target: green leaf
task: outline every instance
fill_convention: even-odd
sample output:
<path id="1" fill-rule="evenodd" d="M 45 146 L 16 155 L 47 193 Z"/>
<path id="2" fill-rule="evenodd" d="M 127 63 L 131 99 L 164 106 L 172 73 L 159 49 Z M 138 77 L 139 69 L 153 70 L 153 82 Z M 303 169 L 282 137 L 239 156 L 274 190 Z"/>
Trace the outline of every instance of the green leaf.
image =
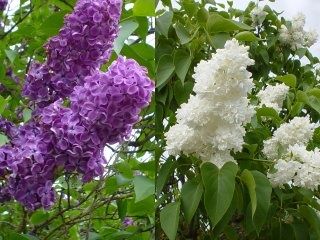
<path id="1" fill-rule="evenodd" d="M 23 110 L 23 118 L 24 122 L 26 122 L 30 120 L 32 115 L 32 110 L 31 109 L 27 109 L 27 108 Z"/>
<path id="2" fill-rule="evenodd" d="M 252 32 L 248 31 L 244 31 L 242 32 L 241 32 L 235 35 L 235 38 L 240 41 L 245 42 L 249 42 L 261 40 L 259 38 L 255 36 Z"/>
<path id="3" fill-rule="evenodd" d="M 182 85 L 181 81 L 176 81 L 174 85 L 174 97 L 179 105 L 187 101 L 190 96 L 190 92 L 191 93 L 193 88 L 193 84 L 189 81 Z"/>
<path id="4" fill-rule="evenodd" d="M 209 33 L 224 32 L 230 32 L 238 30 L 250 30 L 253 28 L 243 23 L 237 22 L 233 20 L 227 19 L 218 14 L 214 13 L 210 15 L 207 22 L 207 29 Z"/>
<path id="5" fill-rule="evenodd" d="M 38 240 L 40 239 L 32 235 L 26 234 L 22 234 L 23 237 L 25 237 L 29 240 Z"/>
<path id="6" fill-rule="evenodd" d="M 154 181 L 144 176 L 135 176 L 133 182 L 134 184 L 134 188 L 136 197 L 135 202 L 138 202 L 143 200 L 154 194 L 155 188 Z"/>
<path id="7" fill-rule="evenodd" d="M 8 137 L 2 134 L 0 134 L 0 146 L 2 146 L 8 143 L 9 141 Z"/>
<path id="8" fill-rule="evenodd" d="M 165 84 L 166 82 L 171 76 L 174 72 L 175 68 L 173 59 L 171 55 L 163 55 L 160 59 L 158 63 L 157 70 L 157 74 L 156 78 L 157 86 L 158 87 Z"/>
<path id="9" fill-rule="evenodd" d="M 181 202 L 176 202 L 166 205 L 160 212 L 160 220 L 161 226 L 163 230 L 169 239 L 170 240 L 175 240 L 178 228 L 179 223 L 180 203 Z"/>
<path id="10" fill-rule="evenodd" d="M 203 194 L 203 188 L 202 183 L 197 181 L 193 179 L 185 183 L 182 188 L 181 192 L 182 204 L 186 219 L 189 225 L 197 209 Z"/>
<path id="11" fill-rule="evenodd" d="M 30 219 L 31 223 L 35 225 L 38 225 L 46 221 L 49 217 L 49 213 L 45 211 L 40 209 L 33 213 Z"/>
<path id="12" fill-rule="evenodd" d="M 177 74 L 183 85 L 186 76 L 190 67 L 192 60 L 190 53 L 184 50 L 177 50 L 174 56 L 174 60 L 175 70 Z"/>
<path id="13" fill-rule="evenodd" d="M 238 170 L 238 166 L 232 162 L 228 162 L 220 169 L 213 164 L 209 162 L 204 162 L 201 167 L 201 171 L 202 179 L 205 191 L 204 198 L 205 207 L 208 214 L 214 226 L 219 222 L 224 215 L 228 209 L 232 201 L 235 188 L 235 178 Z"/>
<path id="14" fill-rule="evenodd" d="M 211 39 L 213 46 L 216 49 L 220 49 L 224 48 L 226 41 L 230 39 L 230 37 L 229 33 L 216 33 L 218 34 L 214 34 L 214 35 Z"/>
<path id="15" fill-rule="evenodd" d="M 278 112 L 275 109 L 267 107 L 264 107 L 260 108 L 256 110 L 257 114 L 257 118 L 261 121 L 261 117 L 269 117 L 274 120 L 275 123 L 280 124 L 282 120 L 279 116 Z"/>
<path id="16" fill-rule="evenodd" d="M 9 102 L 11 98 L 11 96 L 8 96 L 6 99 L 4 98 L 0 95 L 0 115 L 2 114 L 8 105 Z"/>
<path id="17" fill-rule="evenodd" d="M 301 206 L 300 205 L 299 211 L 302 216 L 309 224 L 315 233 L 317 237 L 317 239 L 320 239 L 320 221 L 319 217 L 315 211 L 315 210 L 308 206 L 303 206 L 305 205 Z"/>
<path id="18" fill-rule="evenodd" d="M 181 44 L 185 44 L 192 40 L 191 36 L 187 30 L 182 24 L 178 23 L 176 23 L 174 27 L 177 35 L 181 43 Z"/>
<path id="19" fill-rule="evenodd" d="M 302 102 L 306 104 L 312 108 L 313 109 L 320 114 L 320 100 L 316 97 L 313 95 L 308 96 L 307 93 L 299 90 L 300 91 L 297 91 L 296 97 L 298 102 Z"/>
<path id="20" fill-rule="evenodd" d="M 114 44 L 114 51 L 119 55 L 123 47 L 125 42 L 132 33 L 138 28 L 139 24 L 133 20 L 126 20 L 128 21 L 121 22 L 120 25 L 120 29 L 119 34 Z"/>
<path id="21" fill-rule="evenodd" d="M 306 91 L 307 95 L 312 96 L 314 96 L 320 99 L 320 89 L 318 88 L 313 88 Z"/>
<path id="22" fill-rule="evenodd" d="M 305 55 L 307 51 L 307 49 L 305 48 L 300 48 L 295 51 L 295 53 L 299 56 L 300 60 L 304 55 L 305 57 Z"/>
<path id="23" fill-rule="evenodd" d="M 293 104 L 290 111 L 290 116 L 294 117 L 299 115 L 302 110 L 304 106 L 304 103 L 300 102 L 297 102 Z"/>
<path id="24" fill-rule="evenodd" d="M 153 0 L 137 0 L 134 5 L 133 10 L 133 14 L 136 16 L 155 16 L 155 1 Z"/>
<path id="25" fill-rule="evenodd" d="M 280 81 L 284 83 L 288 86 L 294 88 L 296 87 L 296 80 L 297 80 L 295 75 L 291 74 L 288 74 L 283 76 L 278 76 L 277 75 L 276 80 Z"/>
<path id="26" fill-rule="evenodd" d="M 257 233 L 259 234 L 262 228 L 262 227 L 266 220 L 268 213 L 270 205 L 272 189 L 271 185 L 269 181 L 265 175 L 258 171 L 251 171 L 253 177 L 256 185 L 255 192 L 256 192 L 257 204 L 256 210 L 253 218 L 253 222 Z"/>
<path id="27" fill-rule="evenodd" d="M 256 188 L 256 184 L 253 176 L 249 170 L 245 169 L 242 173 L 241 176 L 241 180 L 244 182 L 247 187 L 249 192 L 250 198 L 252 217 L 252 219 L 254 215 L 257 207 L 257 203 Z"/>
<path id="28" fill-rule="evenodd" d="M 161 194 L 162 190 L 166 183 L 169 177 L 169 176 L 173 170 L 175 162 L 174 163 L 171 159 L 169 160 L 168 160 L 162 165 L 160 170 L 159 170 L 157 178 L 156 185 L 157 196 L 159 196 Z"/>
<path id="29" fill-rule="evenodd" d="M 266 47 L 261 47 L 257 48 L 258 53 L 259 53 L 263 60 L 266 64 L 269 64 L 269 60 L 270 62 L 268 51 L 264 48 Z"/>
<path id="30" fill-rule="evenodd" d="M 156 29 L 160 31 L 163 36 L 168 37 L 168 32 L 170 27 L 172 23 L 173 16 L 173 12 L 169 11 L 166 11 L 165 13 L 160 16 L 156 18 Z"/>
<path id="31" fill-rule="evenodd" d="M 15 58 L 16 60 L 17 52 L 14 51 L 10 49 L 6 49 L 8 50 L 5 50 L 6 55 L 12 64 L 13 63 L 14 63 Z"/>
<path id="32" fill-rule="evenodd" d="M 63 24 L 64 18 L 67 12 L 63 11 L 59 11 L 61 12 L 56 12 L 52 14 L 47 18 L 44 20 L 40 26 L 40 29 L 39 29 L 41 33 L 46 35 L 48 36 L 52 36 L 58 33 L 59 30 Z"/>
<path id="33" fill-rule="evenodd" d="M 309 230 L 307 224 L 301 223 L 295 223 L 291 225 L 293 229 L 295 235 L 295 239 L 298 240 L 302 240 L 309 239 Z"/>

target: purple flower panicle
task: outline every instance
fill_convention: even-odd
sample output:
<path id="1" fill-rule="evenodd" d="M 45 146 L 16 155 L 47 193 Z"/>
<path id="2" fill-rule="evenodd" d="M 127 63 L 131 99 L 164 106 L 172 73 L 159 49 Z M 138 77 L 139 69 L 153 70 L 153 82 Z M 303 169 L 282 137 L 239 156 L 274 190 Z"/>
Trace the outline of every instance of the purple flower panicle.
<path id="1" fill-rule="evenodd" d="M 76 85 L 83 84 L 84 78 L 91 75 L 96 71 L 109 59 L 112 49 L 113 43 L 117 35 L 119 27 L 119 22 L 122 5 L 122 0 L 79 0 L 73 12 L 65 18 L 65 23 L 57 36 L 52 37 L 45 46 L 47 54 L 47 61 L 42 65 L 37 63 L 28 73 L 23 93 L 31 100 L 39 102 L 44 102 L 41 106 L 46 105 L 60 98 L 64 98 L 69 96 Z"/>

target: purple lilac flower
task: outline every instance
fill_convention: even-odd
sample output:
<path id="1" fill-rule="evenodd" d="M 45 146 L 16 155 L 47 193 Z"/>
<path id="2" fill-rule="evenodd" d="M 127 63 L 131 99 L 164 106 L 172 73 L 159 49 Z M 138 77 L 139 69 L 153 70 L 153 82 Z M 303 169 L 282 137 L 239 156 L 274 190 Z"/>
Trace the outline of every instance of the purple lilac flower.
<path id="1" fill-rule="evenodd" d="M 82 84 L 85 77 L 91 75 L 101 67 L 109 58 L 111 53 L 113 42 L 117 35 L 118 31 L 118 26 L 122 5 L 122 0 L 79 0 L 72 14 L 68 15 L 65 19 L 65 23 L 58 35 L 51 38 L 45 47 L 47 52 L 47 61 L 42 65 L 37 63 L 29 71 L 23 93 L 33 101 L 37 100 L 38 103 L 43 101 L 48 102 L 40 107 L 58 99 L 68 97 L 71 93 L 76 85 Z"/>
<path id="2" fill-rule="evenodd" d="M 124 227 L 128 227 L 133 225 L 134 224 L 134 220 L 132 218 L 128 217 L 127 217 L 123 220 L 122 225 L 123 223 Z"/>
<path id="3" fill-rule="evenodd" d="M 8 68 L 6 71 L 6 76 L 10 78 L 16 83 L 18 84 L 20 81 L 19 77 L 15 75 L 12 69 L 13 68 Z"/>
<path id="4" fill-rule="evenodd" d="M 66 171 L 76 171 L 83 174 L 83 182 L 91 181 L 94 177 L 103 175 L 103 166 L 106 162 L 103 156 L 103 149 L 106 143 L 113 143 L 122 141 L 130 135 L 133 124 L 139 120 L 139 114 L 142 108 L 149 104 L 154 86 L 153 82 L 146 76 L 146 70 L 138 65 L 134 60 L 130 60 L 120 57 L 117 61 L 112 64 L 107 73 L 98 72 L 92 76 L 85 78 L 85 85 L 75 87 L 74 91 L 71 95 L 70 100 L 70 108 L 63 107 L 61 101 L 57 101 L 49 106 L 43 109 L 40 114 L 42 127 L 53 132 L 55 136 L 53 143 L 57 164 L 63 166 Z"/>
<path id="5" fill-rule="evenodd" d="M 56 168 L 56 163 L 54 158 L 52 155 L 52 144 L 50 132 L 45 132 L 33 122 L 30 122 L 16 129 L 16 133 L 11 139 L 10 144 L 5 145 L 0 148 L 0 177 L 6 179 L 6 183 L 0 189 L 0 199 L 6 199 L 8 194 L 21 203 L 29 209 L 34 210 L 40 207 L 49 208 L 54 202 L 55 195 L 52 187 L 52 183 L 54 179 L 54 175 Z"/>
<path id="6" fill-rule="evenodd" d="M 8 0 L 0 0 L 0 11 L 4 11 L 8 3 Z"/>
<path id="7" fill-rule="evenodd" d="M 11 122 L 7 120 L 0 117 L 0 132 L 4 133 L 6 135 L 10 138 L 12 138 L 16 136 L 18 132 L 18 130 L 16 126 Z"/>

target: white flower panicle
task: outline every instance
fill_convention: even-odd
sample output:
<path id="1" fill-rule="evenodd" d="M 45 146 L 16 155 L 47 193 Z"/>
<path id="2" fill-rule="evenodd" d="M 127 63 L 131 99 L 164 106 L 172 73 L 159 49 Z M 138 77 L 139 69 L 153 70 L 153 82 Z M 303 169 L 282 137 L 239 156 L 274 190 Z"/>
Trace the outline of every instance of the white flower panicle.
<path id="1" fill-rule="evenodd" d="M 256 6 L 251 12 L 250 15 L 254 26 L 257 26 L 262 24 L 265 19 L 267 15 L 267 12 L 263 10 L 263 7 Z"/>
<path id="2" fill-rule="evenodd" d="M 274 186 L 281 186 L 285 184 L 289 184 L 293 186 L 304 187 L 313 190 L 317 188 L 320 184 L 320 151 L 317 147 L 314 151 L 307 151 L 307 143 L 311 140 L 315 128 L 319 127 L 319 123 L 311 123 L 308 115 L 305 117 L 296 117 L 289 122 L 281 125 L 274 133 L 272 138 L 264 142 L 264 147 L 263 151 L 267 158 L 275 161 L 274 169 L 268 173 L 268 177 Z"/>
<path id="3" fill-rule="evenodd" d="M 304 47 L 310 47 L 317 42 L 318 35 L 316 31 L 314 30 L 310 31 L 306 31 L 303 29 L 305 25 L 305 17 L 306 16 L 301 13 L 299 13 L 295 16 L 294 16 L 289 26 L 282 25 L 279 31 L 280 33 L 279 39 L 283 44 L 287 44 L 290 45 L 291 49 L 294 50 Z"/>
<path id="4" fill-rule="evenodd" d="M 314 151 L 308 151 L 305 145 L 294 144 L 288 148 L 288 153 L 279 160 L 277 162 L 274 167 L 275 172 L 271 173 L 269 171 L 268 176 L 271 182 L 275 186 L 281 186 L 288 183 L 294 186 L 300 187 L 304 187 L 312 190 L 316 189 L 320 184 L 320 151 L 317 147 Z"/>
<path id="5" fill-rule="evenodd" d="M 311 123 L 308 115 L 304 117 L 296 117 L 292 119 L 289 123 L 285 123 L 280 126 L 273 134 L 273 138 L 264 141 L 264 147 L 263 152 L 267 157 L 269 159 L 274 160 L 280 157 L 288 151 L 289 147 L 296 144 L 300 144 L 304 145 L 308 143 L 311 139 L 313 135 L 314 130 L 319 127 L 319 123 Z"/>
<path id="6" fill-rule="evenodd" d="M 253 107 L 249 105 L 249 101 L 246 95 L 253 89 L 253 83 L 251 77 L 251 73 L 246 70 L 247 66 L 255 62 L 248 57 L 248 47 L 242 46 L 234 39 L 226 42 L 224 49 L 218 49 L 211 59 L 206 61 L 201 61 L 195 69 L 194 77 L 195 81 L 194 91 L 196 95 L 190 97 L 189 101 L 181 105 L 180 109 L 177 110 L 177 124 L 171 127 L 169 131 L 165 134 L 167 145 L 166 149 L 170 155 L 178 155 L 182 152 L 187 155 L 194 154 L 203 160 L 210 161 L 221 167 L 226 161 L 234 161 L 230 154 L 230 150 L 240 151 L 244 142 L 243 137 L 245 133 L 244 124 L 249 123 L 254 112 Z"/>
<path id="7" fill-rule="evenodd" d="M 289 87 L 284 84 L 278 84 L 274 85 L 267 85 L 264 90 L 259 91 L 257 95 L 260 101 L 260 105 L 258 106 L 262 107 L 264 105 L 267 107 L 273 108 L 279 113 L 281 110 L 283 105 L 283 101 L 284 101 L 289 91 Z"/>

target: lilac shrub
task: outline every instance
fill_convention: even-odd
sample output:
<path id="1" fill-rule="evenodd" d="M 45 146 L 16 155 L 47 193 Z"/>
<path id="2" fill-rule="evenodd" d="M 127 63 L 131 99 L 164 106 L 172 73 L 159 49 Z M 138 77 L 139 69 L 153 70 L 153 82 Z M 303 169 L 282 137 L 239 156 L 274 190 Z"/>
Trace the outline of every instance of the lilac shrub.
<path id="1" fill-rule="evenodd" d="M 3 121 L 3 132 L 13 132 L 11 142 L 0 149 L 0 164 L 3 174 L 10 176 L 7 184 L 1 191 L 5 193 L 9 192 L 12 197 L 20 202 L 29 209 L 33 210 L 40 207 L 49 208 L 54 202 L 54 192 L 52 184 L 60 168 L 69 173 L 76 172 L 82 175 L 83 182 L 87 182 L 103 174 L 106 161 L 103 155 L 104 145 L 124 141 L 130 134 L 133 126 L 139 119 L 140 110 L 149 104 L 154 86 L 153 82 L 147 77 L 147 71 L 133 60 L 120 57 L 110 67 L 107 73 L 97 72 L 93 75 L 85 78 L 84 86 L 76 86 L 70 97 L 70 107 L 65 107 L 62 100 L 58 100 L 47 107 L 40 109 L 36 115 L 34 120 L 16 129 L 8 121 Z"/>
<path id="2" fill-rule="evenodd" d="M 104 167 L 107 162 L 103 155 L 104 145 L 122 142 L 130 136 L 134 124 L 139 121 L 140 110 L 149 104 L 154 86 L 153 82 L 148 78 L 146 69 L 138 65 L 136 61 L 120 57 L 111 65 L 105 74 L 98 69 L 110 58 L 113 42 L 117 34 L 122 2 L 121 0 L 79 0 L 73 13 L 66 17 L 64 25 L 57 36 L 51 38 L 46 45 L 47 59 L 45 63 L 34 62 L 31 66 L 25 80 L 23 92 L 35 106 L 31 120 L 23 125 L 17 126 L 5 120 L 0 120 L 0 130 L 10 138 L 10 143 L 0 147 L 0 176 L 7 181 L 0 182 L 0 201 L 5 201 L 12 198 L 18 201 L 31 211 L 41 207 L 48 208 L 55 204 L 55 195 L 53 184 L 56 178 L 66 173 L 77 173 L 81 175 L 84 183 L 104 174 Z M 66 107 L 65 100 L 69 103 Z"/>

